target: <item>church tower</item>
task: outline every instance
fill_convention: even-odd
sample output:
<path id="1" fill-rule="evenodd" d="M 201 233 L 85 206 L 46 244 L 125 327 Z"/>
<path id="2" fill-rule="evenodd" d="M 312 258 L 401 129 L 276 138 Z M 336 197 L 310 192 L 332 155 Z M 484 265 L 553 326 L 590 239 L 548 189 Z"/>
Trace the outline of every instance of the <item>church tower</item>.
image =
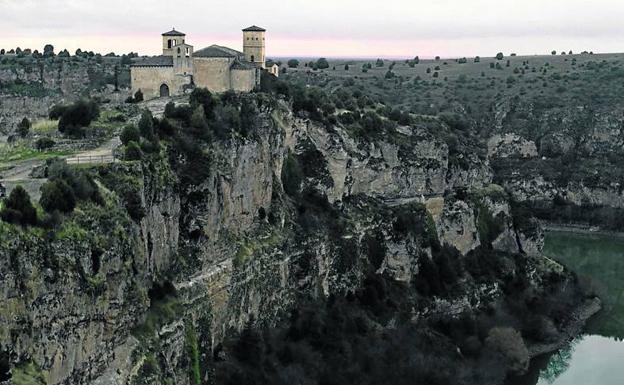
<path id="1" fill-rule="evenodd" d="M 170 31 L 162 34 L 163 40 L 163 56 L 174 56 L 177 52 L 176 47 L 185 44 L 185 36 L 187 35 L 174 29 Z"/>
<path id="2" fill-rule="evenodd" d="M 265 46 L 265 29 L 255 26 L 243 29 L 243 50 L 246 60 L 262 68 L 265 68 L 266 55 Z"/>

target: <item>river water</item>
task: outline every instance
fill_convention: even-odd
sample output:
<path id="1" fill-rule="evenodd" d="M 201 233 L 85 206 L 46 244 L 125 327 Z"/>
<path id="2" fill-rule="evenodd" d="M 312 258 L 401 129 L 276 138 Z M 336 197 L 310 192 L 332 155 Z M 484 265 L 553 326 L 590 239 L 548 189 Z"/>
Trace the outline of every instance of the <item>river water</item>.
<path id="1" fill-rule="evenodd" d="M 530 371 L 518 384 L 531 385 L 624 385 L 624 237 L 605 235 L 591 235 L 572 233 L 551 232 L 547 233 L 544 254 L 562 263 L 577 273 L 580 279 L 588 283 L 603 301 L 603 310 L 588 322 L 585 334 L 576 339 L 570 346 L 551 355 L 535 359 L 532 363 Z"/>

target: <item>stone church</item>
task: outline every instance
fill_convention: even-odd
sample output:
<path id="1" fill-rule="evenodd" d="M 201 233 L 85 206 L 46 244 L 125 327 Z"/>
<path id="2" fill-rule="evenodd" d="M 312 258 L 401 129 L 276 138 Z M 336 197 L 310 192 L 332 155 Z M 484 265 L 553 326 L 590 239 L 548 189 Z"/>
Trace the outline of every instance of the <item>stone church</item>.
<path id="1" fill-rule="evenodd" d="M 146 99 L 178 95 L 197 87 L 206 88 L 213 92 L 218 93 L 230 90 L 245 92 L 251 91 L 259 85 L 261 71 L 265 69 L 265 29 L 255 26 L 243 29 L 243 52 L 238 51 L 224 46 L 214 45 L 195 51 L 192 45 L 187 44 L 185 34 L 174 29 L 162 34 L 163 48 L 163 54 L 159 56 L 136 58 L 131 65 L 131 83 L 133 96 L 140 89 Z M 275 71 L 271 68 L 270 72 L 276 75 Z"/>

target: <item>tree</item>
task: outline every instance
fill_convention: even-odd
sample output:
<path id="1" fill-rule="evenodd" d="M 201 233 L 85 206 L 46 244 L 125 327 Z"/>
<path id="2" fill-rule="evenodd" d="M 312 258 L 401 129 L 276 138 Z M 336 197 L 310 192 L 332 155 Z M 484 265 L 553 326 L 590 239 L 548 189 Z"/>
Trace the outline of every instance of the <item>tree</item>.
<path id="1" fill-rule="evenodd" d="M 154 120 L 152 114 L 149 110 L 144 110 L 139 121 L 138 125 L 139 131 L 141 136 L 149 140 L 151 140 L 154 136 Z"/>
<path id="2" fill-rule="evenodd" d="M 300 64 L 298 60 L 296 59 L 290 59 L 287 63 L 288 67 L 291 68 L 297 68 L 299 65 Z"/>
<path id="3" fill-rule="evenodd" d="M 127 144 L 127 145 L 125 149 L 124 159 L 129 161 L 140 160 L 142 159 L 143 154 L 141 149 L 137 142 L 132 141 Z"/>
<path id="4" fill-rule="evenodd" d="M 142 102 L 144 100 L 144 96 L 141 90 L 140 89 L 135 93 L 134 98 L 134 102 L 137 103 Z"/>
<path id="5" fill-rule="evenodd" d="M 3 208 L 0 213 L 0 217 L 3 221 L 14 224 L 18 224 L 24 226 L 37 224 L 37 217 L 36 210 L 32 204 L 29 195 L 21 185 L 17 185 L 11 192 L 9 196 L 6 200 Z"/>
<path id="6" fill-rule="evenodd" d="M 46 44 L 44 47 L 43 52 L 44 57 L 50 57 L 54 56 L 54 46 L 50 44 Z"/>
<path id="7" fill-rule="evenodd" d="M 58 128 L 60 132 L 65 133 L 71 136 L 79 136 L 82 131 L 82 128 L 87 127 L 91 124 L 91 122 L 99 116 L 99 107 L 95 101 L 91 100 L 80 100 L 69 106 L 54 106 L 50 112 L 50 118 L 54 120 L 60 113 L 60 118 Z"/>
<path id="8" fill-rule="evenodd" d="M 190 95 L 190 104 L 193 110 L 198 109 L 196 108 L 202 105 L 206 119 L 211 120 L 214 114 L 214 109 L 217 104 L 212 94 L 208 89 L 204 88 L 195 88 Z"/>
<path id="9" fill-rule="evenodd" d="M 319 58 L 316 62 L 316 68 L 321 69 L 326 69 L 330 67 L 330 66 L 326 58 Z"/>
<path id="10" fill-rule="evenodd" d="M 27 136 L 28 136 L 31 127 L 31 123 L 25 116 L 22 121 L 17 125 L 17 130 L 19 135 L 23 138 Z"/>
<path id="11" fill-rule="evenodd" d="M 556 50 L 552 50 L 554 51 L 551 51 L 551 55 L 557 55 L 557 51 Z"/>
<path id="12" fill-rule="evenodd" d="M 349 71 L 349 64 L 345 64 L 344 69 L 345 71 Z"/>
<path id="13" fill-rule="evenodd" d="M 376 67 L 383 67 L 384 65 L 384 61 L 381 59 L 377 59 L 376 64 L 375 63 Z"/>
<path id="14" fill-rule="evenodd" d="M 5 49 L 0 49 L 0 55 L 5 55 L 6 52 Z"/>
<path id="15" fill-rule="evenodd" d="M 41 194 L 40 203 L 42 207 L 46 212 L 50 213 L 57 211 L 64 213 L 69 213 L 73 211 L 76 205 L 76 197 L 74 191 L 63 179 L 58 178 L 45 183 L 41 188 Z"/>
<path id="16" fill-rule="evenodd" d="M 474 63 L 479 63 L 480 61 L 480 57 L 478 56 L 477 55 L 474 59 Z"/>
<path id="17" fill-rule="evenodd" d="M 65 49 L 59 53 L 58 56 L 60 57 L 69 58 L 71 56 L 68 50 L 66 49 Z"/>
<path id="18" fill-rule="evenodd" d="M 51 138 L 47 137 L 43 137 L 36 140 L 35 144 L 35 148 L 40 151 L 43 151 L 52 147 L 56 143 Z"/>
<path id="19" fill-rule="evenodd" d="M 132 141 L 137 142 L 141 141 L 140 140 L 140 133 L 136 126 L 132 125 L 129 125 L 125 126 L 120 135 L 120 139 L 123 144 L 124 145 L 128 145 L 128 143 Z"/>
<path id="20" fill-rule="evenodd" d="M 503 60 L 504 56 L 504 54 L 500 52 L 498 53 L 497 54 L 495 58 L 498 60 Z"/>

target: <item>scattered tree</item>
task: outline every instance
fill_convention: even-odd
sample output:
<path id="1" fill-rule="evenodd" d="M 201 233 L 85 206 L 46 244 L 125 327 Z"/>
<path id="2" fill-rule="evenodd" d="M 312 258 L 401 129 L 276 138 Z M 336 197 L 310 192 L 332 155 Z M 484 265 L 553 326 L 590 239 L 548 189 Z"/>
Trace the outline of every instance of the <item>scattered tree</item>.
<path id="1" fill-rule="evenodd" d="M 62 179 L 58 178 L 47 182 L 41 187 L 41 194 L 40 203 L 42 207 L 46 212 L 51 213 L 55 211 L 58 211 L 62 213 L 69 213 L 73 211 L 76 205 L 76 198 L 73 189 Z"/>
<path id="2" fill-rule="evenodd" d="M 17 126 L 17 131 L 20 136 L 20 137 L 24 138 L 28 135 L 31 128 L 31 123 L 25 116 Z"/>
<path id="3" fill-rule="evenodd" d="M 321 69 L 326 69 L 330 67 L 330 66 L 326 58 L 319 58 L 316 62 L 316 68 Z"/>
<path id="4" fill-rule="evenodd" d="M 18 224 L 24 226 L 37 224 L 37 217 L 36 210 L 32 204 L 29 195 L 21 185 L 17 185 L 11 192 L 9 196 L 4 202 L 4 206 L 0 212 L 0 217 L 3 221 L 14 224 Z"/>
<path id="5" fill-rule="evenodd" d="M 43 56 L 46 57 L 50 57 L 54 56 L 54 49 L 53 45 L 49 44 L 46 44 L 44 47 L 43 52 Z"/>
<path id="6" fill-rule="evenodd" d="M 128 125 L 126 126 L 125 126 L 120 135 L 120 139 L 123 144 L 124 145 L 128 145 L 129 142 L 133 141 L 138 143 L 140 140 L 140 132 L 135 125 Z"/>

